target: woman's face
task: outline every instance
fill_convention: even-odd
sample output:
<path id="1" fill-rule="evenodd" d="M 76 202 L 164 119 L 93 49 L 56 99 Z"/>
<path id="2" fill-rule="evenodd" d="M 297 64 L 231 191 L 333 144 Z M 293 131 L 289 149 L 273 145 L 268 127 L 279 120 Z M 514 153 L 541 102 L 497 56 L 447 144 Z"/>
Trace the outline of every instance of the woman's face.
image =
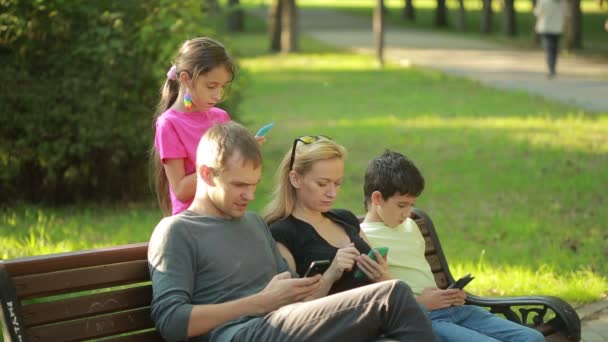
<path id="1" fill-rule="evenodd" d="M 303 176 L 296 174 L 292 178 L 292 184 L 296 190 L 296 197 L 297 205 L 312 211 L 325 212 L 332 208 L 342 184 L 344 175 L 344 161 L 340 158 L 333 158 L 331 159 L 318 161 L 314 163 L 312 169 Z"/>

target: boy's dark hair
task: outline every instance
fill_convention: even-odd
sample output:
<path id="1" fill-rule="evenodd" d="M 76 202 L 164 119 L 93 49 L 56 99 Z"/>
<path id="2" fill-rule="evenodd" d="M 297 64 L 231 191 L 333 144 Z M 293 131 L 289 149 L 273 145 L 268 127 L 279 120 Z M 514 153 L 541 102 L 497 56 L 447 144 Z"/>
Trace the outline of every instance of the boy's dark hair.
<path id="1" fill-rule="evenodd" d="M 382 155 L 371 160 L 367 167 L 364 180 L 364 204 L 366 212 L 371 201 L 371 196 L 374 191 L 379 191 L 382 195 L 383 199 L 386 200 L 397 193 L 418 197 L 424 189 L 425 180 L 419 170 L 412 161 L 400 153 L 389 150 L 386 150 Z"/>

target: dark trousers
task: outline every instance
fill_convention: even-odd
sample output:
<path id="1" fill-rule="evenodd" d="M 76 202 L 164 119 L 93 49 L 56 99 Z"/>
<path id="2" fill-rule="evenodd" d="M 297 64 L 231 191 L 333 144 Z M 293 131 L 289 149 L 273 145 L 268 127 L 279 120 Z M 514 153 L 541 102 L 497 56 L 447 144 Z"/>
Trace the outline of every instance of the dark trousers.
<path id="1" fill-rule="evenodd" d="M 416 302 L 411 290 L 404 282 L 393 280 L 357 288 L 312 301 L 288 305 L 270 313 L 258 322 L 240 330 L 233 338 L 232 342 L 259 341 L 340 341 L 357 342 L 380 341 L 439 341 L 432 331 L 431 323 Z"/>
<path id="2" fill-rule="evenodd" d="M 546 33 L 541 34 L 543 45 L 545 52 L 548 69 L 551 76 L 555 75 L 556 71 L 557 55 L 558 57 L 560 34 Z"/>

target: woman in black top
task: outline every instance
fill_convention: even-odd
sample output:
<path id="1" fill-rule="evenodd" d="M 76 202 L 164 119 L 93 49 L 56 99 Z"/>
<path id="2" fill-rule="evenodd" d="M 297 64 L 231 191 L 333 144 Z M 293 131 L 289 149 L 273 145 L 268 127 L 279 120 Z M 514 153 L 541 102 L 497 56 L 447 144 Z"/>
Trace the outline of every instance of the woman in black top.
<path id="1" fill-rule="evenodd" d="M 292 269 L 303 276 L 313 260 L 330 260 L 331 264 L 322 277 L 323 285 L 317 297 L 339 292 L 375 282 L 391 279 L 385 260 L 376 252 L 377 263 L 367 256 L 371 244 L 360 228 L 358 219 L 352 212 L 345 210 L 331 209 L 343 181 L 345 152 L 344 147 L 323 136 L 306 136 L 295 139 L 292 147 L 283 159 L 277 172 L 277 180 L 272 200 L 266 208 L 265 218 L 281 252 Z M 366 275 L 360 279 L 355 278 L 354 273 L 357 267 Z"/>

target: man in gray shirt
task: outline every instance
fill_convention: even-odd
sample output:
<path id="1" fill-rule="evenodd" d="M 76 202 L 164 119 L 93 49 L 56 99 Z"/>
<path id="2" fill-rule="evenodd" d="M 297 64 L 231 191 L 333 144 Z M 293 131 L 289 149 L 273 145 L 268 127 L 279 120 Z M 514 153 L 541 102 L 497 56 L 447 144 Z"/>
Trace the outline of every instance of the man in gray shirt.
<path id="1" fill-rule="evenodd" d="M 148 258 L 153 288 L 152 317 L 163 338 L 170 341 L 194 340 L 203 341 L 366 341 L 377 339 L 399 341 L 436 341 L 430 323 L 414 299 L 410 287 L 399 281 L 388 281 L 311 301 L 321 282 L 319 275 L 306 278 L 293 277 L 286 263 L 279 253 L 266 225 L 258 215 L 246 211 L 247 205 L 254 197 L 254 193 L 261 176 L 261 154 L 258 141 L 242 126 L 232 121 L 211 128 L 202 138 L 197 151 L 197 188 L 193 203 L 186 212 L 162 220 L 155 229 L 150 240 Z"/>

